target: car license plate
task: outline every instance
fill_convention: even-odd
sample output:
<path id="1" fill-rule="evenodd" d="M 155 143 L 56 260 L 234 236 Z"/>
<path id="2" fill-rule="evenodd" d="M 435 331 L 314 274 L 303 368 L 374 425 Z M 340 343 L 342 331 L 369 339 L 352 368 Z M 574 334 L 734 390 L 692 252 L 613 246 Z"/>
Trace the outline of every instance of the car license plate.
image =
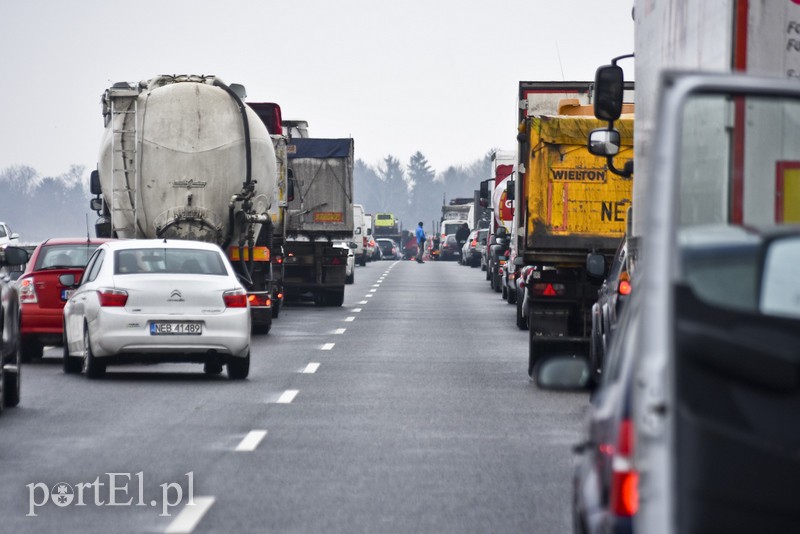
<path id="1" fill-rule="evenodd" d="M 71 297 L 74 292 L 74 290 L 70 289 L 63 289 L 61 292 L 61 298 L 63 301 L 67 301 Z"/>
<path id="2" fill-rule="evenodd" d="M 151 335 L 201 335 L 202 331 L 202 324 L 199 322 L 152 322 L 150 325 L 150 331 Z"/>

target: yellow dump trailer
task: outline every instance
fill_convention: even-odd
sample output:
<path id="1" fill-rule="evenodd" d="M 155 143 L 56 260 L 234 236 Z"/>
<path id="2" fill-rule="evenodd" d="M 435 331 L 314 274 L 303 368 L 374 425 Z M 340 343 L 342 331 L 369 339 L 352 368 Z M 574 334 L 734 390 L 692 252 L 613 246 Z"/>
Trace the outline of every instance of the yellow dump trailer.
<path id="1" fill-rule="evenodd" d="M 591 310 L 616 249 L 626 230 L 626 221 L 632 199 L 633 179 L 615 174 L 611 168 L 622 168 L 633 156 L 633 104 L 624 107 L 622 119 L 614 123 L 621 135 L 621 149 L 610 165 L 608 159 L 591 155 L 586 147 L 590 131 L 608 126 L 594 118 L 593 109 L 588 103 L 591 91 L 590 84 L 565 86 L 544 82 L 521 82 L 520 95 L 525 91 L 526 105 L 519 105 L 522 112 L 518 130 L 518 174 L 515 189 L 517 221 L 513 243 L 517 246 L 515 265 L 523 273 L 524 295 L 521 312 L 529 327 L 529 374 L 533 375 L 536 362 L 545 354 L 559 353 L 588 355 L 591 326 Z M 577 97 L 558 101 L 567 90 Z"/>
<path id="2" fill-rule="evenodd" d="M 625 232 L 626 214 L 632 199 L 632 179 L 619 176 L 610 171 L 604 158 L 591 155 L 586 148 L 589 131 L 606 125 L 593 117 L 591 108 L 587 106 L 561 107 L 561 111 L 575 114 L 544 115 L 531 117 L 521 125 L 522 133 L 527 137 L 529 149 L 524 160 L 525 172 L 521 186 L 526 205 L 525 233 L 526 253 L 534 260 L 548 253 L 562 259 L 574 252 L 584 256 L 587 250 L 601 251 L 614 248 Z M 615 125 L 622 137 L 622 148 L 616 160 L 622 161 L 633 158 L 633 115 L 625 115 Z"/>

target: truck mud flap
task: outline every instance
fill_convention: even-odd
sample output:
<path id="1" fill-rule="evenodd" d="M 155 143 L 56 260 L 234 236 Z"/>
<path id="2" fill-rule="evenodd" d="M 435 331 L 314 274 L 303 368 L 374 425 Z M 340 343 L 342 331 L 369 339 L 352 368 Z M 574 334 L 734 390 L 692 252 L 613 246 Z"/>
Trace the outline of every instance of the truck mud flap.
<path id="1" fill-rule="evenodd" d="M 550 355 L 570 355 L 582 358 L 588 358 L 589 340 L 584 338 L 568 337 L 554 337 L 538 336 L 531 332 L 529 340 L 529 351 L 528 374 L 532 379 L 535 375 L 536 364 L 540 361 L 542 357 Z"/>

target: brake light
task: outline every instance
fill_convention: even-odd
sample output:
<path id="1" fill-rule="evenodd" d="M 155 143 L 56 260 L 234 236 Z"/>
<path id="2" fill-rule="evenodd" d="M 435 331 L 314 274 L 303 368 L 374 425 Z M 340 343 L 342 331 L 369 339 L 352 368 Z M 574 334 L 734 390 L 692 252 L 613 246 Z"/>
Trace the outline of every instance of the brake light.
<path id="1" fill-rule="evenodd" d="M 128 295 L 126 291 L 118 289 L 109 288 L 97 289 L 97 291 L 100 307 L 124 307 L 127 301 Z"/>
<path id="2" fill-rule="evenodd" d="M 328 257 L 324 258 L 324 264 L 328 266 L 335 266 L 342 265 L 343 261 L 341 257 L 339 256 L 331 256 L 333 257 Z"/>
<path id="3" fill-rule="evenodd" d="M 562 296 L 566 293 L 566 288 L 564 284 L 540 283 L 534 283 L 532 287 L 533 294 L 537 296 Z"/>
<path id="4" fill-rule="evenodd" d="M 369 247 L 369 242 L 366 236 L 362 238 L 363 242 L 363 246 L 365 247 Z"/>
<path id="5" fill-rule="evenodd" d="M 280 264 L 284 263 L 283 262 L 283 258 L 281 255 L 277 255 L 273 257 L 275 263 Z"/>
<path id="6" fill-rule="evenodd" d="M 34 285 L 34 278 L 33 277 L 27 278 L 21 280 L 19 284 L 19 300 L 21 304 L 36 304 L 38 301 Z"/>
<path id="7" fill-rule="evenodd" d="M 247 308 L 248 296 L 244 289 L 227 290 L 223 294 L 223 300 L 226 308 Z"/>
<path id="8" fill-rule="evenodd" d="M 477 246 L 477 239 L 473 239 L 471 242 L 470 246 L 474 248 L 475 247 Z"/>
<path id="9" fill-rule="evenodd" d="M 634 448 L 634 429 L 633 422 L 629 419 L 625 419 L 620 422 L 617 447 L 612 460 L 612 476 L 610 497 L 611 511 L 618 516 L 630 517 L 636 514 L 639 502 L 638 489 L 638 472 L 633 468 L 632 459 Z"/>
<path id="10" fill-rule="evenodd" d="M 632 287 L 629 281 L 629 276 L 627 272 L 620 273 L 620 280 L 619 284 L 618 291 L 620 295 L 630 295 Z"/>

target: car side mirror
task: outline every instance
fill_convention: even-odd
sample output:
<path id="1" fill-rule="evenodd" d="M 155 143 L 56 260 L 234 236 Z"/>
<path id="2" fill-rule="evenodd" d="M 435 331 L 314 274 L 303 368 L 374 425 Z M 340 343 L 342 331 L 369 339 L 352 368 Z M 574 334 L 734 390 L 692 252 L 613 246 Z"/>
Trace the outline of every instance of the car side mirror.
<path id="1" fill-rule="evenodd" d="M 587 273 L 591 276 L 601 278 L 605 276 L 606 264 L 604 256 L 602 254 L 594 253 L 587 254 L 586 265 Z"/>

